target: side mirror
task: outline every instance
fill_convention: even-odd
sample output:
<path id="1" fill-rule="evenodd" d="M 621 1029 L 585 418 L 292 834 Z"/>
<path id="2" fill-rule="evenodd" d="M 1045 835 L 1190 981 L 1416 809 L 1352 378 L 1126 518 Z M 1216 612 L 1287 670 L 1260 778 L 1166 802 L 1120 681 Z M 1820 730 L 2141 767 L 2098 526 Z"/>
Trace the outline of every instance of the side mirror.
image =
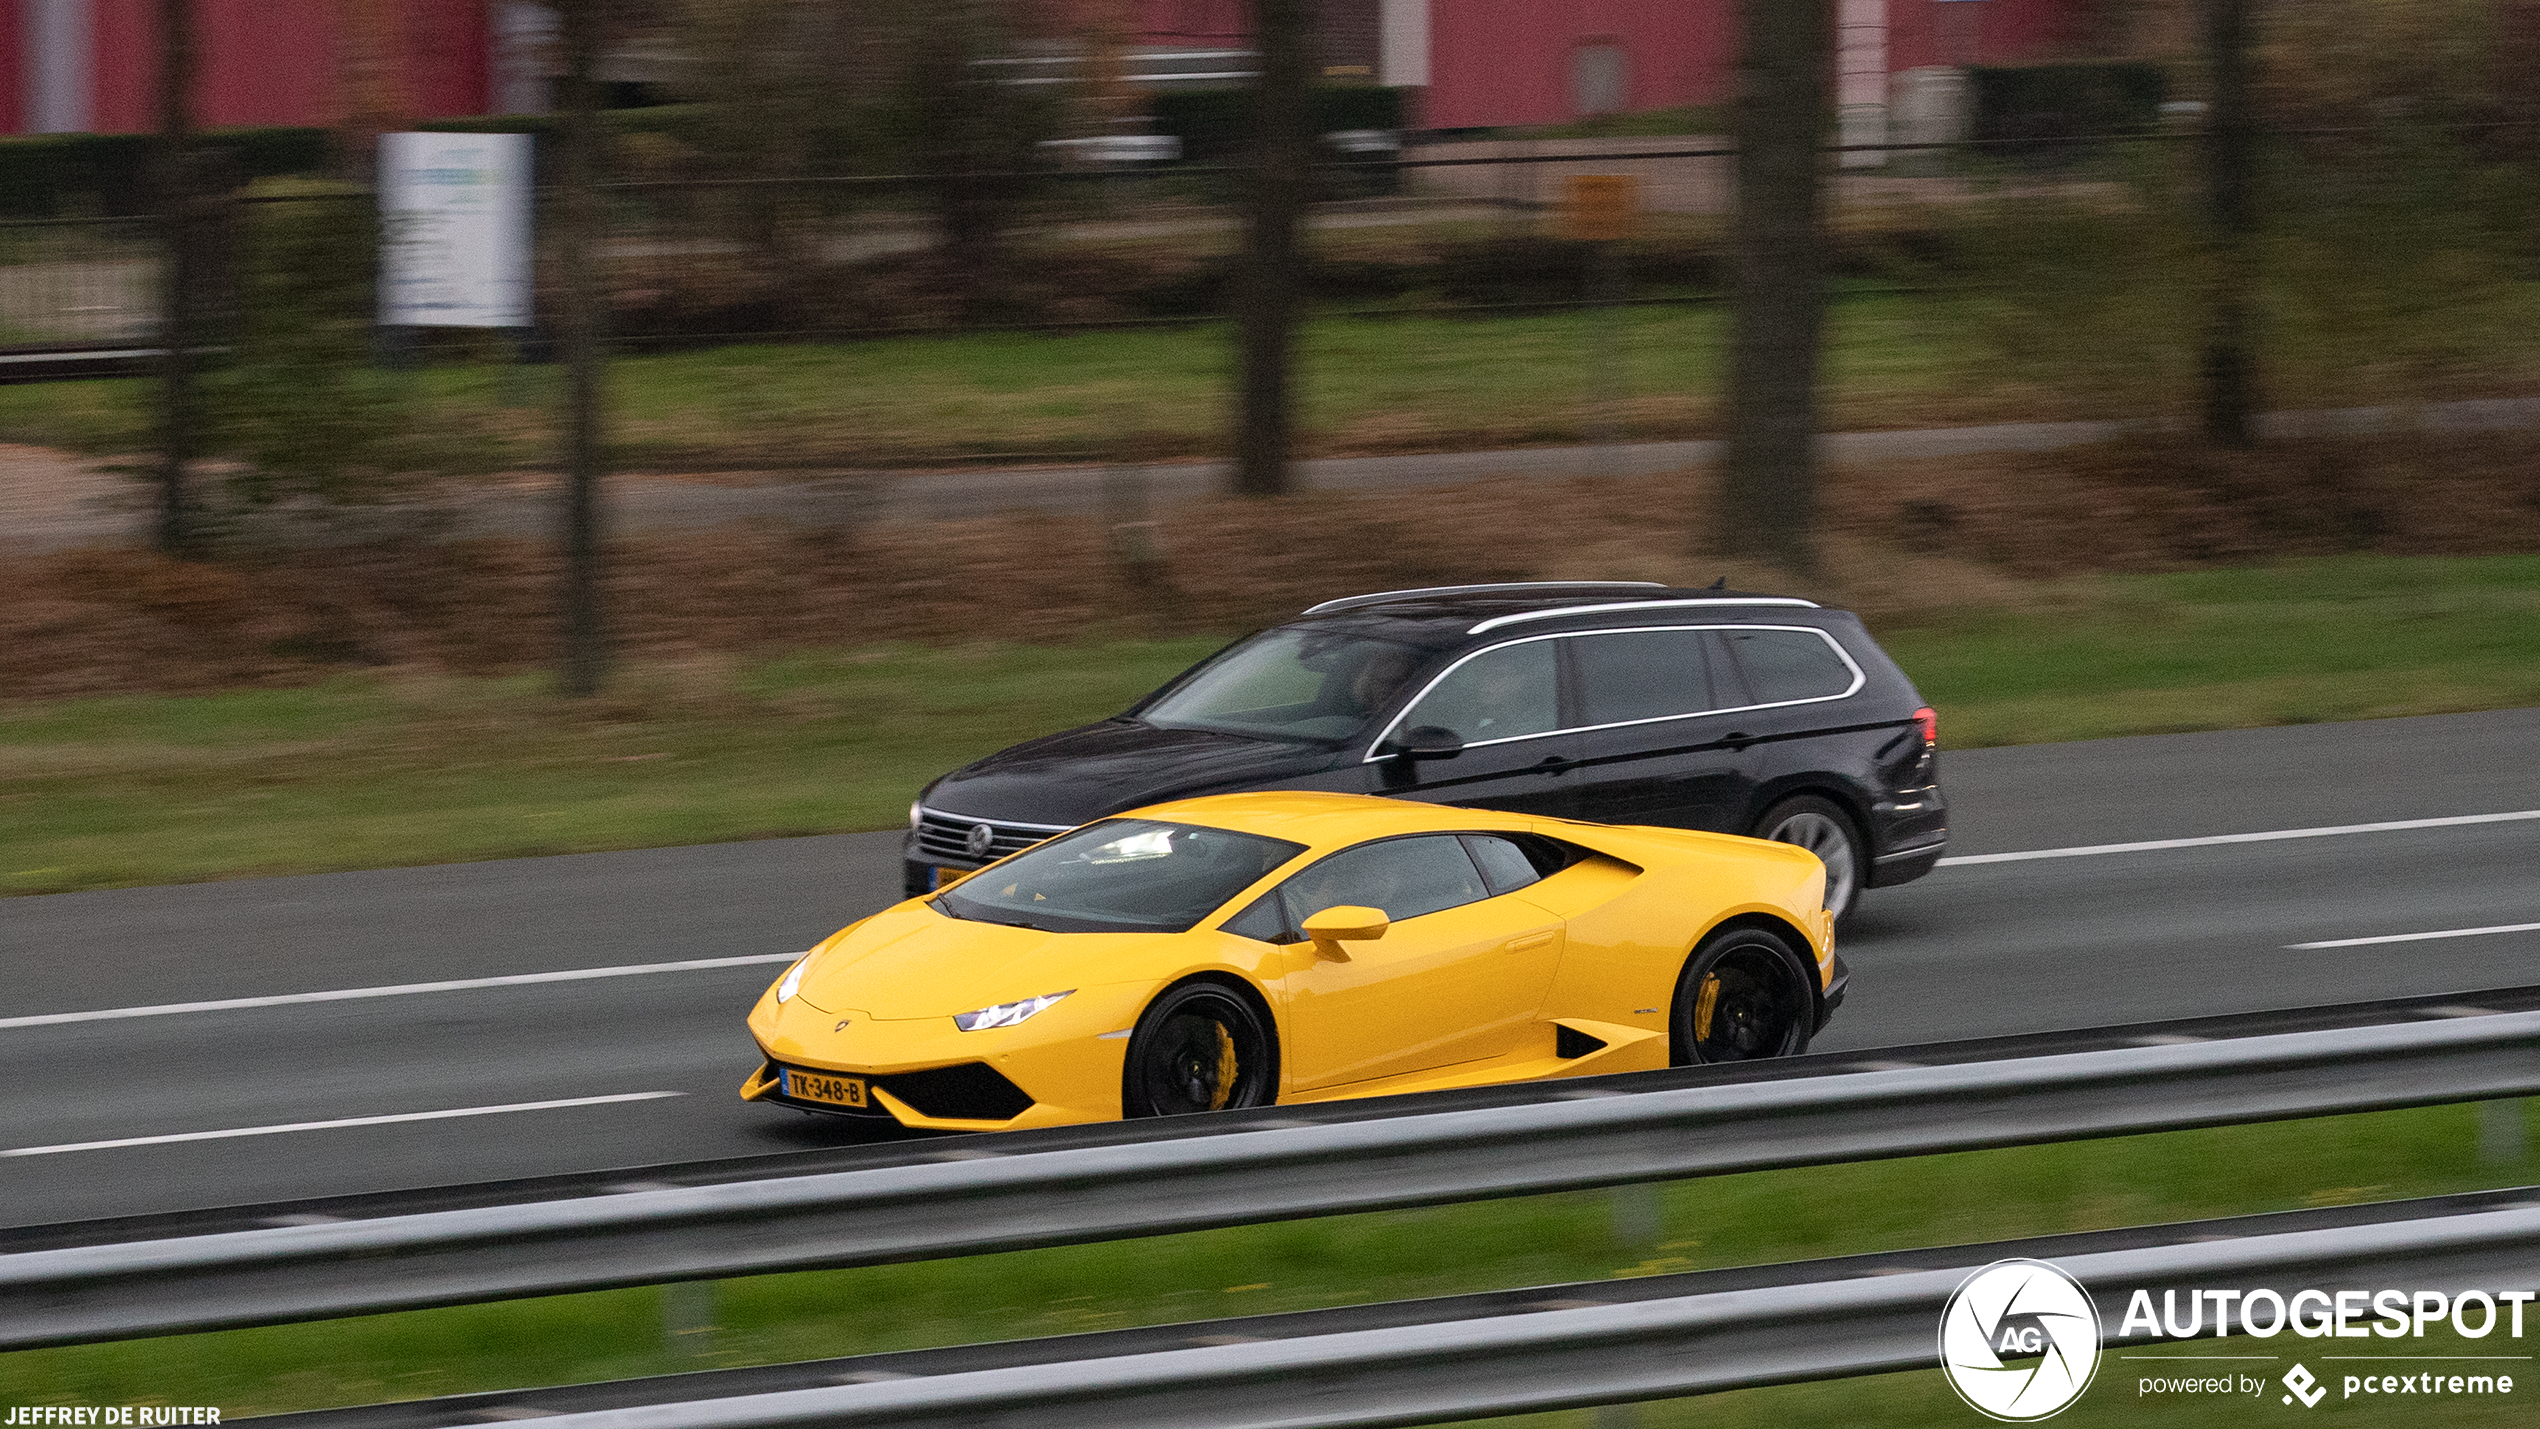
<path id="1" fill-rule="evenodd" d="M 1393 743 L 1394 750 L 1405 758 L 1414 760 L 1452 758 L 1461 752 L 1465 742 L 1454 731 L 1438 725 L 1424 725 L 1410 728 L 1397 736 Z"/>
<path id="2" fill-rule="evenodd" d="M 1327 908 L 1304 919 L 1302 930 L 1314 944 L 1318 958 L 1334 961 L 1349 961 L 1348 953 L 1340 946 L 1343 941 L 1369 941 L 1381 938 L 1389 928 L 1390 920 L 1384 911 L 1372 907 L 1343 905 Z"/>

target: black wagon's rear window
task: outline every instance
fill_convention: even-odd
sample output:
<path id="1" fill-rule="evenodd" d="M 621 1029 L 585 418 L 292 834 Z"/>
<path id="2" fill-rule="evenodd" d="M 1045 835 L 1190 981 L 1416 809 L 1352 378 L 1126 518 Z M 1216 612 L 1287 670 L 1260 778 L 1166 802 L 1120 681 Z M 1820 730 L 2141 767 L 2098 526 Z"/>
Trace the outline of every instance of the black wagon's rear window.
<path id="1" fill-rule="evenodd" d="M 934 901 L 940 911 L 967 920 L 1061 932 L 1184 932 L 1265 875 L 1302 852 L 1304 845 L 1252 834 L 1162 821 L 1124 819 L 1100 822 L 1050 839 L 945 891 Z"/>
<path id="2" fill-rule="evenodd" d="M 1854 671 L 1829 639 L 1814 631 L 1768 629 L 1724 632 L 1724 638 L 1743 672 L 1755 703 L 1770 704 L 1834 697 L 1850 692 L 1857 678 Z"/>

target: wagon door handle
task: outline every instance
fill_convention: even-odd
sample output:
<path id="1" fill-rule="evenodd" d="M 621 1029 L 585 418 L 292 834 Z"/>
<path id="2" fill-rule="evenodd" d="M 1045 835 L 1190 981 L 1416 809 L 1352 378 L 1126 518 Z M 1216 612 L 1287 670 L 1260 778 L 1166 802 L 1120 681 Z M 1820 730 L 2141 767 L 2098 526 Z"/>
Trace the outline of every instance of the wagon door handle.
<path id="1" fill-rule="evenodd" d="M 1573 761 L 1556 754 L 1547 756 L 1534 767 L 1539 771 L 1550 774 L 1560 774 L 1573 765 Z"/>
<path id="2" fill-rule="evenodd" d="M 1742 731 L 1731 731 L 1721 737 L 1721 742 L 1734 750 L 1740 750 L 1755 741 L 1752 735 Z"/>

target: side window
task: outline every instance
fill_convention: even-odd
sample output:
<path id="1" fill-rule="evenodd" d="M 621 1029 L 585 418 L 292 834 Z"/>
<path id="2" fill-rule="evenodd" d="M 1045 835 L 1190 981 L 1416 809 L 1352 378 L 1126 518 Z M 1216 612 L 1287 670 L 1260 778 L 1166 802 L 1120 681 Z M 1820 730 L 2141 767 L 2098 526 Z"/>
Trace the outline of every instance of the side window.
<path id="1" fill-rule="evenodd" d="M 1453 731 L 1467 744 L 1550 732 L 1558 726 L 1555 641 L 1535 640 L 1483 652 L 1453 669 L 1400 720 L 1398 730 L 1434 725 Z"/>
<path id="2" fill-rule="evenodd" d="M 1704 631 L 1687 629 L 1584 634 L 1567 638 L 1576 678 L 1577 724 L 1590 727 L 1689 714 L 1720 707 L 1711 692 Z"/>
<path id="3" fill-rule="evenodd" d="M 1381 909 L 1394 923 L 1484 899 L 1491 894 L 1459 838 L 1451 834 L 1381 840 L 1337 853 L 1290 878 L 1279 890 L 1288 932 L 1294 932 L 1310 914 L 1335 906 L 1366 906 Z"/>
<path id="4" fill-rule="evenodd" d="M 1842 695 L 1852 686 L 1855 676 L 1829 639 L 1811 631 L 1754 630 L 1722 632 L 1725 640 L 1743 674 L 1754 704 L 1769 704 Z"/>
<path id="5" fill-rule="evenodd" d="M 1494 895 L 1509 893 L 1538 881 L 1543 876 L 1525 850 L 1512 840 L 1496 836 L 1468 834 L 1461 836 L 1467 850 L 1481 870 Z"/>

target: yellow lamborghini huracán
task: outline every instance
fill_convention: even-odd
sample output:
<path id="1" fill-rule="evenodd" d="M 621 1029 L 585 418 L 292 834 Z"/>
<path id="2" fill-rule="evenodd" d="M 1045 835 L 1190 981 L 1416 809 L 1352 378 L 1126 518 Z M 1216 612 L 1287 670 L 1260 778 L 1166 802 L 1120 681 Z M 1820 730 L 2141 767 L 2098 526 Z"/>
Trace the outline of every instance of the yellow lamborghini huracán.
<path id="1" fill-rule="evenodd" d="M 845 928 L 811 950 L 768 989 L 747 1018 L 765 1061 L 742 1088 L 743 1098 L 924 1128 L 1011 1129 L 1796 1055 L 1843 994 L 1819 859 L 1796 845 L 1669 829 L 1607 826 L 1345 794 L 1261 792 L 1186 799 L 1083 825 Z"/>

